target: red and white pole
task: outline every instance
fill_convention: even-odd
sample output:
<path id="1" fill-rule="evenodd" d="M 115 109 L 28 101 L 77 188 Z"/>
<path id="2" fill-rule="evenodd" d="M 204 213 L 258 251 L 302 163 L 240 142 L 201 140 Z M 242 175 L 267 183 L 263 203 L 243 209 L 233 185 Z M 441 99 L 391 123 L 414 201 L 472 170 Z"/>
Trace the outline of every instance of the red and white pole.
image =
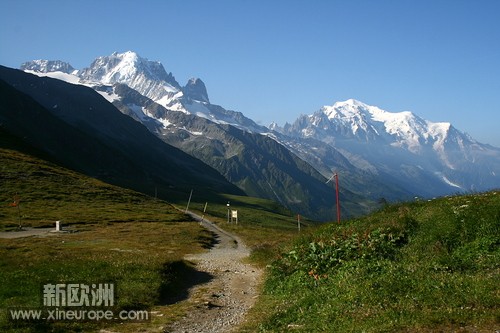
<path id="1" fill-rule="evenodd" d="M 337 221 L 339 225 L 340 223 L 341 218 L 340 209 L 340 205 L 339 190 L 339 186 L 338 175 L 336 172 L 334 175 L 336 182 L 336 201 L 337 217 Z"/>

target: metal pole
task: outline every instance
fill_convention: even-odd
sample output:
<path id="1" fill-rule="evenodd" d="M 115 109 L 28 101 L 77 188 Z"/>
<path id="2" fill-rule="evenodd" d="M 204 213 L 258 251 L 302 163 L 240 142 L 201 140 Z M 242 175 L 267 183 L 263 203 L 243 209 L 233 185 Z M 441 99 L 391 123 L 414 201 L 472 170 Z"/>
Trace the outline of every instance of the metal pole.
<path id="1" fill-rule="evenodd" d="M 187 205 L 185 213 L 189 212 L 188 211 L 189 206 L 191 199 L 193 191 L 193 188 L 190 193 L 190 194 Z"/>
<path id="2" fill-rule="evenodd" d="M 337 216 L 337 221 L 339 225 L 340 223 L 341 218 L 340 207 L 339 190 L 339 186 L 338 175 L 336 172 L 334 175 L 336 182 L 336 198 Z"/>

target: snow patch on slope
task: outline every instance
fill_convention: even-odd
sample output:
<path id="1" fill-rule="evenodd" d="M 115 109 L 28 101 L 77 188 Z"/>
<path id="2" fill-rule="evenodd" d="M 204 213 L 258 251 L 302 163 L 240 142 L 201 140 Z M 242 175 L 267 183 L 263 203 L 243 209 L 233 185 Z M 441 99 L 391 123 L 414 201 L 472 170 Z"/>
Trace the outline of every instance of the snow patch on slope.
<path id="1" fill-rule="evenodd" d="M 435 172 L 435 174 L 447 184 L 453 187 L 463 190 L 463 187 L 458 184 L 454 183 L 448 179 L 445 175 L 440 172 Z"/>
<path id="2" fill-rule="evenodd" d="M 80 79 L 77 75 L 72 74 L 68 74 L 63 72 L 55 71 L 57 72 L 48 72 L 44 73 L 32 70 L 25 70 L 26 73 L 28 73 L 36 75 L 40 77 L 47 77 L 56 79 L 64 81 L 68 83 L 75 84 L 81 84 Z"/>

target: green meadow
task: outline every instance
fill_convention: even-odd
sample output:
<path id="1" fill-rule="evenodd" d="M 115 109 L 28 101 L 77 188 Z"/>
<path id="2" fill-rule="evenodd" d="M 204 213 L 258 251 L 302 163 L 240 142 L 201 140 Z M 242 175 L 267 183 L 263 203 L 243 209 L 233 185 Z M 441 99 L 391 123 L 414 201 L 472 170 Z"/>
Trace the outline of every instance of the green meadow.
<path id="1" fill-rule="evenodd" d="M 478 194 L 448 197 L 427 201 L 419 201 L 388 206 L 366 217 L 346 221 L 341 224 L 329 224 L 306 233 L 286 246 L 270 264 L 261 299 L 253 314 L 253 327 L 248 326 L 246 331 L 274 332 L 467 332 L 496 332 L 500 326 L 500 191 Z"/>

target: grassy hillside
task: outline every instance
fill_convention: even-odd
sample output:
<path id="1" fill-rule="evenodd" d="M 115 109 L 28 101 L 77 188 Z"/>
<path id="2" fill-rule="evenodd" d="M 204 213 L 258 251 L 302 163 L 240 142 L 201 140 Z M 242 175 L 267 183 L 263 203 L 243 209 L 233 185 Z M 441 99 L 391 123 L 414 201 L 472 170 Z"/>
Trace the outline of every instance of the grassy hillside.
<path id="1" fill-rule="evenodd" d="M 264 289 L 264 293 L 253 313 L 254 319 L 247 331 L 253 331 L 257 326 L 261 332 L 279 332 L 291 330 L 295 332 L 448 332 L 452 331 L 491 332 L 500 329 L 500 191 L 481 194 L 451 197 L 390 206 L 369 216 L 344 223 L 326 225 L 303 236 L 288 247 L 272 264 Z"/>
<path id="2" fill-rule="evenodd" d="M 10 230 L 15 234 L 20 220 L 23 227 L 54 226 L 54 220 L 61 220 L 68 233 L 48 233 L 41 236 L 0 240 L 0 332 L 58 332 L 85 331 L 118 325 L 121 331 L 137 331 L 138 327 L 159 326 L 181 316 L 186 310 L 186 304 L 169 305 L 173 300 L 185 298 L 186 289 L 193 280 L 192 276 L 200 277 L 190 264 L 181 260 L 185 254 L 204 250 L 213 237 L 199 225 L 167 203 L 132 191 L 112 186 L 41 160 L 12 150 L 0 149 L 0 231 Z M 148 309 L 156 311 L 156 317 L 145 323 L 134 323 L 125 325 L 107 322 L 103 324 L 64 322 L 10 322 L 7 317 L 7 309 L 42 306 L 42 285 L 46 283 L 115 283 L 117 299 L 116 309 Z M 16 193 L 20 199 L 20 209 L 10 206 Z"/>
<path id="3" fill-rule="evenodd" d="M 195 270 L 192 264 L 183 260 L 184 254 L 204 251 L 213 240 L 213 236 L 199 225 L 169 203 L 132 191 L 107 184 L 15 150 L 0 148 L 0 232 L 16 233 L 20 223 L 24 227 L 54 227 L 55 221 L 60 220 L 68 233 L 47 233 L 41 236 L 10 239 L 0 238 L 0 332 L 64 332 L 93 331 L 103 329 L 124 332 L 136 332 L 140 330 L 161 331 L 161 327 L 183 316 L 189 309 L 189 303 L 181 301 L 187 297 L 187 288 L 193 284 L 209 280 L 211 276 Z M 8 309 L 42 307 L 42 286 L 46 283 L 76 283 L 115 283 L 117 298 L 116 309 L 149 309 L 155 315 L 150 321 L 138 323 L 48 322 L 8 321 Z M 194 191 L 190 208 L 201 213 L 207 200 L 207 213 L 220 223 L 243 233 L 256 235 L 248 230 L 259 232 L 270 240 L 274 229 L 281 235 L 296 235 L 295 226 L 290 212 L 270 201 L 245 197 L 226 195 L 214 202 L 212 196 Z M 231 201 L 231 208 L 239 210 L 239 225 L 226 225 L 227 201 Z M 31 147 L 18 147 L 22 150 L 37 154 Z M 19 198 L 19 207 L 12 207 L 15 197 Z M 178 202 L 178 207 L 184 209 L 186 202 Z"/>
<path id="4" fill-rule="evenodd" d="M 85 177 L 77 173 L 12 150 L 0 149 L 0 173 L 2 180 L 0 196 L 0 230 L 16 227 L 20 221 L 22 225 L 35 227 L 46 226 L 54 226 L 55 220 L 61 220 L 63 224 L 122 222 L 132 221 L 165 222 L 185 219 L 184 215 L 162 201 L 154 201 L 148 196 L 107 184 L 89 177 Z M 20 201 L 20 210 L 8 205 L 13 202 L 16 194 Z"/>

